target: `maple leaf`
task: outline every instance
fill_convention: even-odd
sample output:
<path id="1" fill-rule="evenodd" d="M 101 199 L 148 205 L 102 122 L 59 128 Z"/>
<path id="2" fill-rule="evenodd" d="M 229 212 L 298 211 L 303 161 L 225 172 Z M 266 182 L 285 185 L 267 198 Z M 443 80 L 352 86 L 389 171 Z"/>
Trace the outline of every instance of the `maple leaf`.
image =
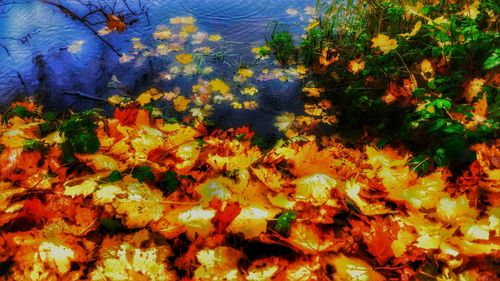
<path id="1" fill-rule="evenodd" d="M 158 246 L 154 244 L 145 246 L 140 244 L 148 239 L 149 235 L 148 231 L 142 232 L 141 231 L 124 237 L 120 236 L 107 236 L 102 243 L 95 269 L 89 273 L 90 280 L 156 280 L 161 281 L 174 280 L 178 279 L 177 274 L 169 268 L 169 262 L 167 259 L 172 253 L 170 247 L 164 245 Z"/>
<path id="2" fill-rule="evenodd" d="M 387 221 L 382 220 L 379 216 L 375 216 L 373 220 L 369 221 L 369 228 L 364 222 L 351 220 L 351 224 L 353 227 L 353 231 L 360 231 L 362 235 L 364 243 L 366 244 L 369 252 L 376 258 L 377 262 L 381 265 L 386 264 L 394 255 L 393 250 L 392 252 L 391 244 L 395 237 L 397 230 L 396 226 Z"/>
<path id="3" fill-rule="evenodd" d="M 114 113 L 114 117 L 119 120 L 120 124 L 123 126 L 129 126 L 134 124 L 137 118 L 138 113 L 138 109 L 137 104 L 132 103 L 127 105 L 122 109 L 123 108 L 116 108 Z"/>
<path id="4" fill-rule="evenodd" d="M 331 169 L 331 153 L 327 150 L 323 150 L 319 151 L 317 144 L 314 142 L 308 142 L 302 146 L 295 146 L 294 148 L 297 153 L 288 159 L 294 166 L 290 170 L 294 175 L 299 177 L 308 175 L 316 173 L 324 173 L 328 174 Z"/>
<path id="5" fill-rule="evenodd" d="M 384 53 L 382 54 L 387 54 L 398 47 L 398 44 L 396 40 L 391 38 L 386 35 L 382 34 L 380 34 L 375 37 L 371 39 L 372 43 L 371 47 L 374 48 L 378 48 Z"/>
<path id="6" fill-rule="evenodd" d="M 314 206 L 317 206 L 325 204 L 336 205 L 336 202 L 327 202 L 332 199 L 332 192 L 335 188 L 338 182 L 327 175 L 318 173 L 317 173 L 299 179 L 294 182 L 296 186 L 295 196 L 296 200 L 308 202 Z"/>
<path id="7" fill-rule="evenodd" d="M 319 228 L 313 224 L 299 223 L 297 222 L 292 225 L 290 233 L 290 237 L 286 240 L 297 249 L 309 254 L 317 254 L 320 252 L 331 250 L 335 248 L 334 242 L 331 236 L 327 236 L 320 232 Z"/>

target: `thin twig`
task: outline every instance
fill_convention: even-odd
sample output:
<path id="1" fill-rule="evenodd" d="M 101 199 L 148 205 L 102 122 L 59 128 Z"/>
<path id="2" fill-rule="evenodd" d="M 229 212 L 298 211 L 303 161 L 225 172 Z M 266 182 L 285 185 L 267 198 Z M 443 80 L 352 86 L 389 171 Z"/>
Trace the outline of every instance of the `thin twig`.
<path id="1" fill-rule="evenodd" d="M 66 7 L 58 3 L 48 0 L 38 0 L 41 2 L 58 8 L 60 11 L 74 19 L 78 20 L 80 22 L 86 27 L 106 45 L 119 57 L 123 56 L 121 55 L 115 47 L 100 35 L 86 20 L 79 16 L 77 14 Z"/>

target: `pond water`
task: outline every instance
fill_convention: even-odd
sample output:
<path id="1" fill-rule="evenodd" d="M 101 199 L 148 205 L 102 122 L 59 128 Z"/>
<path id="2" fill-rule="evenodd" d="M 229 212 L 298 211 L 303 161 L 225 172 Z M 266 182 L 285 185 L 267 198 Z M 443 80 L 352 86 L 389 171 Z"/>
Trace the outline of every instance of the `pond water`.
<path id="1" fill-rule="evenodd" d="M 0 18 L 0 104 L 7 104 L 19 96 L 41 94 L 48 108 L 52 110 L 83 110 L 98 106 L 106 108 L 105 99 L 113 95 L 128 95 L 134 97 L 153 86 L 167 97 L 168 102 L 158 103 L 166 114 L 177 117 L 188 114 L 206 114 L 221 128 L 250 124 L 257 133 L 267 135 L 276 135 L 275 117 L 286 112 L 302 112 L 303 108 L 299 90 L 300 78 L 296 65 L 281 67 L 268 58 L 261 58 L 251 50 L 265 45 L 265 38 L 269 38 L 276 21 L 282 24 L 293 34 L 296 43 L 313 16 L 315 0 L 153 0 L 140 2 L 147 8 L 147 12 L 136 16 L 137 22 L 128 26 L 125 32 L 119 33 L 115 31 L 101 36 L 122 54 L 121 59 L 97 37 L 80 23 L 67 17 L 54 7 L 38 1 L 29 1 L 11 6 Z M 227 92 L 212 93 L 208 99 L 202 89 L 217 78 L 230 88 Z M 191 100 L 187 110 L 173 110 L 171 103 L 175 96 L 181 95 Z M 78 13 L 86 9 L 74 1 L 60 1 Z M 116 13 L 126 13 L 127 9 L 118 5 L 115 9 Z M 239 74 L 238 70 L 242 67 L 252 71 Z M 94 27 L 103 32 L 103 23 Z M 184 62 L 179 54 L 186 55 Z"/>

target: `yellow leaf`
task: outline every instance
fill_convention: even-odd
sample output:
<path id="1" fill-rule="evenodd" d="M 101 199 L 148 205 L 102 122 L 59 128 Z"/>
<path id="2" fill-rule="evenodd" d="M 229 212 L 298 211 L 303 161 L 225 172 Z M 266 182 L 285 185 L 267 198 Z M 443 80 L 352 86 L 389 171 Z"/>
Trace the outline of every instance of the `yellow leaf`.
<path id="1" fill-rule="evenodd" d="M 306 87 L 301 90 L 306 93 L 308 97 L 320 97 L 321 94 L 325 92 L 325 89 L 323 88 L 310 87 Z"/>
<path id="2" fill-rule="evenodd" d="M 311 22 L 305 29 L 307 31 L 308 31 L 316 27 L 320 24 L 320 22 L 316 20 L 316 21 Z"/>
<path id="3" fill-rule="evenodd" d="M 359 197 L 359 193 L 361 190 L 361 184 L 353 179 L 349 181 L 345 182 L 345 191 L 347 195 L 356 205 L 360 210 L 362 214 L 368 216 L 385 214 L 394 212 L 390 209 L 386 208 L 384 204 L 380 203 L 369 203 L 365 201 Z"/>
<path id="4" fill-rule="evenodd" d="M 193 55 L 191 54 L 179 54 L 176 56 L 176 60 L 179 62 L 183 64 L 188 64 L 192 62 L 193 60 Z"/>
<path id="5" fill-rule="evenodd" d="M 211 221 L 214 216 L 216 211 L 212 209 L 206 210 L 200 206 L 196 206 L 191 209 L 187 210 L 178 214 L 178 222 L 184 225 L 186 229 L 186 233 L 190 239 L 194 239 L 198 235 L 205 236 L 209 234 L 213 227 Z"/>
<path id="6" fill-rule="evenodd" d="M 65 185 L 65 190 L 63 194 L 74 198 L 75 197 L 81 195 L 85 197 L 93 193 L 95 189 L 96 189 L 98 185 L 95 180 L 85 180 L 83 183 L 75 185 L 68 185 L 70 184 Z"/>
<path id="7" fill-rule="evenodd" d="M 209 281 L 220 280 L 234 281 L 243 279 L 239 270 L 239 261 L 243 256 L 241 252 L 233 248 L 222 246 L 220 246 L 214 249 L 204 249 L 195 254 L 200 265 L 194 272 L 194 279 L 197 280 Z"/>
<path id="8" fill-rule="evenodd" d="M 386 54 L 395 49 L 398 47 L 397 41 L 394 39 L 392 39 L 386 35 L 382 34 L 380 34 L 375 37 L 371 39 L 372 43 L 371 47 L 373 48 L 377 48 L 377 47 L 385 54 Z"/>
<path id="9" fill-rule="evenodd" d="M 334 242 L 327 239 L 323 239 L 317 232 L 317 228 L 305 223 L 294 223 L 291 228 L 291 233 L 288 241 L 294 246 L 306 253 L 315 254 L 329 249 L 334 246 Z"/>
<path id="10" fill-rule="evenodd" d="M 212 34 L 214 35 L 210 35 L 208 38 L 209 41 L 214 41 L 212 42 L 220 41 L 222 38 L 222 36 L 218 34 Z"/>
<path id="11" fill-rule="evenodd" d="M 182 172 L 186 172 L 188 171 L 195 166 L 197 160 L 200 153 L 199 144 L 196 142 L 190 142 L 179 147 L 176 153 L 177 157 L 183 161 L 181 162 L 176 164 L 176 169 Z"/>
<path id="12" fill-rule="evenodd" d="M 432 80 L 434 78 L 435 72 L 432 64 L 428 59 L 424 59 L 420 64 L 420 68 L 422 77 L 428 81 Z"/>
<path id="13" fill-rule="evenodd" d="M 475 1 L 471 4 L 468 2 L 465 4 L 461 12 L 457 13 L 460 15 L 464 15 L 462 16 L 468 17 L 473 20 L 477 18 L 480 13 L 479 9 L 480 1 L 478 0 L 473 0 Z"/>
<path id="14" fill-rule="evenodd" d="M 124 100 L 124 98 L 118 95 L 114 95 L 109 97 L 108 97 L 107 101 L 112 105 L 117 105 L 121 104 Z"/>
<path id="15" fill-rule="evenodd" d="M 267 209 L 259 206 L 249 206 L 242 208 L 240 213 L 231 223 L 228 227 L 227 230 L 234 233 L 243 233 L 246 239 L 256 238 L 260 233 L 266 232 L 267 226 L 267 220 L 271 220 L 276 214 L 276 212 Z"/>
<path id="16" fill-rule="evenodd" d="M 478 212 L 475 208 L 470 206 L 469 201 L 466 195 L 462 195 L 456 198 L 453 198 L 446 196 L 440 199 L 437 207 L 436 214 L 438 218 L 445 222 L 454 223 L 462 221 L 469 219 L 475 220 L 478 214 Z"/>
<path id="17" fill-rule="evenodd" d="M 159 220 L 163 215 L 163 207 L 161 203 L 163 199 L 161 190 L 151 188 L 146 184 L 133 182 L 134 178 L 130 178 L 131 182 L 126 183 L 120 182 L 122 184 L 121 188 L 126 196 L 121 197 L 121 196 L 115 198 L 113 202 L 111 203 L 116 210 L 117 214 L 122 217 L 122 221 L 126 227 L 133 229 L 134 228 L 144 228 L 151 222 Z"/>
<path id="18" fill-rule="evenodd" d="M 142 106 L 143 106 L 151 102 L 152 98 L 151 94 L 150 94 L 147 92 L 140 94 L 136 99 L 137 102 Z"/>
<path id="19" fill-rule="evenodd" d="M 190 24 L 188 25 L 186 25 L 181 28 L 181 32 L 188 34 L 195 32 L 197 29 L 198 28 L 194 25 Z"/>
<path id="20" fill-rule="evenodd" d="M 353 59 L 355 60 L 351 60 L 348 65 L 348 71 L 352 73 L 353 74 L 357 74 L 365 68 L 365 64 L 367 64 L 361 59 Z"/>
<path id="21" fill-rule="evenodd" d="M 382 281 L 386 280 L 383 276 L 372 268 L 368 263 L 363 260 L 357 258 L 351 257 L 347 257 L 342 254 L 331 256 L 332 257 L 327 258 L 328 263 L 334 266 L 336 272 L 334 275 L 334 281 Z"/>
<path id="22" fill-rule="evenodd" d="M 399 230 L 397 235 L 397 239 L 392 242 L 391 247 L 395 256 L 395 257 L 399 257 L 403 255 L 407 250 L 407 247 L 413 243 L 416 239 L 417 238 L 416 234 L 413 233 L 405 229 L 400 229 L 402 230 Z"/>
<path id="23" fill-rule="evenodd" d="M 239 102 L 232 102 L 231 105 L 232 108 L 235 109 L 242 109 L 243 107 L 243 105 Z"/>
<path id="24" fill-rule="evenodd" d="M 228 93 L 230 89 L 228 85 L 223 81 L 220 79 L 215 79 L 209 82 L 212 89 L 212 91 L 217 91 L 221 93 L 222 94 L 226 94 Z"/>
<path id="25" fill-rule="evenodd" d="M 258 91 L 256 87 L 250 86 L 252 87 L 246 87 L 240 92 L 244 95 L 248 95 L 251 96 L 255 95 Z"/>
<path id="26" fill-rule="evenodd" d="M 220 178 L 212 179 L 200 185 L 196 189 L 197 193 L 201 196 L 200 200 L 203 202 L 208 202 L 215 198 L 217 198 L 223 201 L 226 200 L 231 199 L 232 195 L 231 191 L 227 186 L 231 184 L 230 180 L 222 177 Z"/>
<path id="27" fill-rule="evenodd" d="M 164 40 L 168 39 L 172 37 L 172 31 L 167 27 L 163 25 L 158 25 L 160 26 L 157 26 L 156 30 L 153 34 L 153 37 L 158 40 Z"/>
<path id="28" fill-rule="evenodd" d="M 473 78 L 468 84 L 465 89 L 465 91 L 464 95 L 467 102 L 471 103 L 474 99 L 476 97 L 482 92 L 483 86 L 486 82 L 486 80 L 481 78 Z"/>
<path id="29" fill-rule="evenodd" d="M 189 105 L 191 102 L 191 100 L 183 96 L 178 96 L 173 100 L 173 104 L 174 108 L 177 112 L 182 112 L 188 109 Z"/>
<path id="30" fill-rule="evenodd" d="M 56 264 L 57 271 L 61 274 L 67 273 L 70 269 L 71 262 L 75 257 L 75 252 L 70 248 L 64 245 L 60 245 L 49 242 L 43 241 L 40 245 L 38 249 L 38 253 L 40 258 L 43 262 Z"/>
<path id="31" fill-rule="evenodd" d="M 398 35 L 407 39 L 408 39 L 416 35 L 421 28 L 422 26 L 422 22 L 420 21 L 418 21 L 415 25 L 410 33 L 408 33 L 398 34 Z"/>
<path id="32" fill-rule="evenodd" d="M 255 176 L 263 183 L 270 188 L 274 190 L 279 191 L 281 187 L 282 183 L 281 172 L 280 174 L 277 170 L 263 167 L 258 167 L 260 168 L 251 168 L 252 171 Z"/>
<path id="33" fill-rule="evenodd" d="M 136 50 L 142 50 L 146 49 L 146 46 L 141 43 L 140 38 L 135 37 L 131 39 L 133 44 L 133 48 Z"/>
<path id="34" fill-rule="evenodd" d="M 303 177 L 295 181 L 296 189 L 295 196 L 296 200 L 303 201 L 310 203 L 315 206 L 319 206 L 324 204 L 332 198 L 332 192 L 338 182 L 327 175 L 318 173 L 304 177 Z"/>
<path id="35" fill-rule="evenodd" d="M 243 76 L 241 77 L 249 78 L 253 76 L 254 74 L 253 70 L 248 68 L 240 68 L 238 71 L 238 75 Z"/>
<path id="36" fill-rule="evenodd" d="M 187 17 L 175 17 L 170 19 L 170 23 L 173 24 L 194 24 L 195 20 L 194 17 L 190 16 L 185 16 Z"/>

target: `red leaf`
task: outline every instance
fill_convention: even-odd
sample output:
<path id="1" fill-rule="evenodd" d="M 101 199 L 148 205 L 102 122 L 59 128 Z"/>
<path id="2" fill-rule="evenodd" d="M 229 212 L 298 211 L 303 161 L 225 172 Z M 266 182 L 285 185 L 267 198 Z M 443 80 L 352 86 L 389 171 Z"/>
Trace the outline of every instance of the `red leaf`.
<path id="1" fill-rule="evenodd" d="M 117 107 L 114 113 L 114 117 L 119 120 L 120 124 L 124 126 L 130 125 L 134 124 L 137 118 L 138 114 L 138 109 L 137 104 L 133 103 L 129 104 L 122 109 Z"/>
<path id="2" fill-rule="evenodd" d="M 362 235 L 364 243 L 366 244 L 369 253 L 373 255 L 376 259 L 379 264 L 382 265 L 386 263 L 390 259 L 394 256 L 391 246 L 392 242 L 395 238 L 397 232 L 394 228 L 398 226 L 389 224 L 391 223 L 385 221 L 379 217 L 375 217 L 375 219 L 369 222 L 370 228 L 364 222 L 360 221 L 350 221 L 353 231 L 358 233 Z"/>
<path id="3" fill-rule="evenodd" d="M 28 199 L 24 201 L 23 208 L 19 215 L 15 220 L 14 224 L 25 224 L 26 226 L 34 223 L 37 225 L 43 222 L 48 219 L 52 218 L 53 216 L 52 212 L 48 211 L 45 206 L 39 198 L 35 197 L 32 199 Z"/>
<path id="4" fill-rule="evenodd" d="M 214 198 L 210 203 L 210 207 L 217 209 L 216 215 L 212 218 L 212 222 L 215 228 L 217 233 L 221 233 L 225 231 L 225 230 L 234 219 L 238 216 L 241 211 L 241 207 L 240 207 L 238 202 L 229 202 L 225 203 L 216 198 Z"/>

